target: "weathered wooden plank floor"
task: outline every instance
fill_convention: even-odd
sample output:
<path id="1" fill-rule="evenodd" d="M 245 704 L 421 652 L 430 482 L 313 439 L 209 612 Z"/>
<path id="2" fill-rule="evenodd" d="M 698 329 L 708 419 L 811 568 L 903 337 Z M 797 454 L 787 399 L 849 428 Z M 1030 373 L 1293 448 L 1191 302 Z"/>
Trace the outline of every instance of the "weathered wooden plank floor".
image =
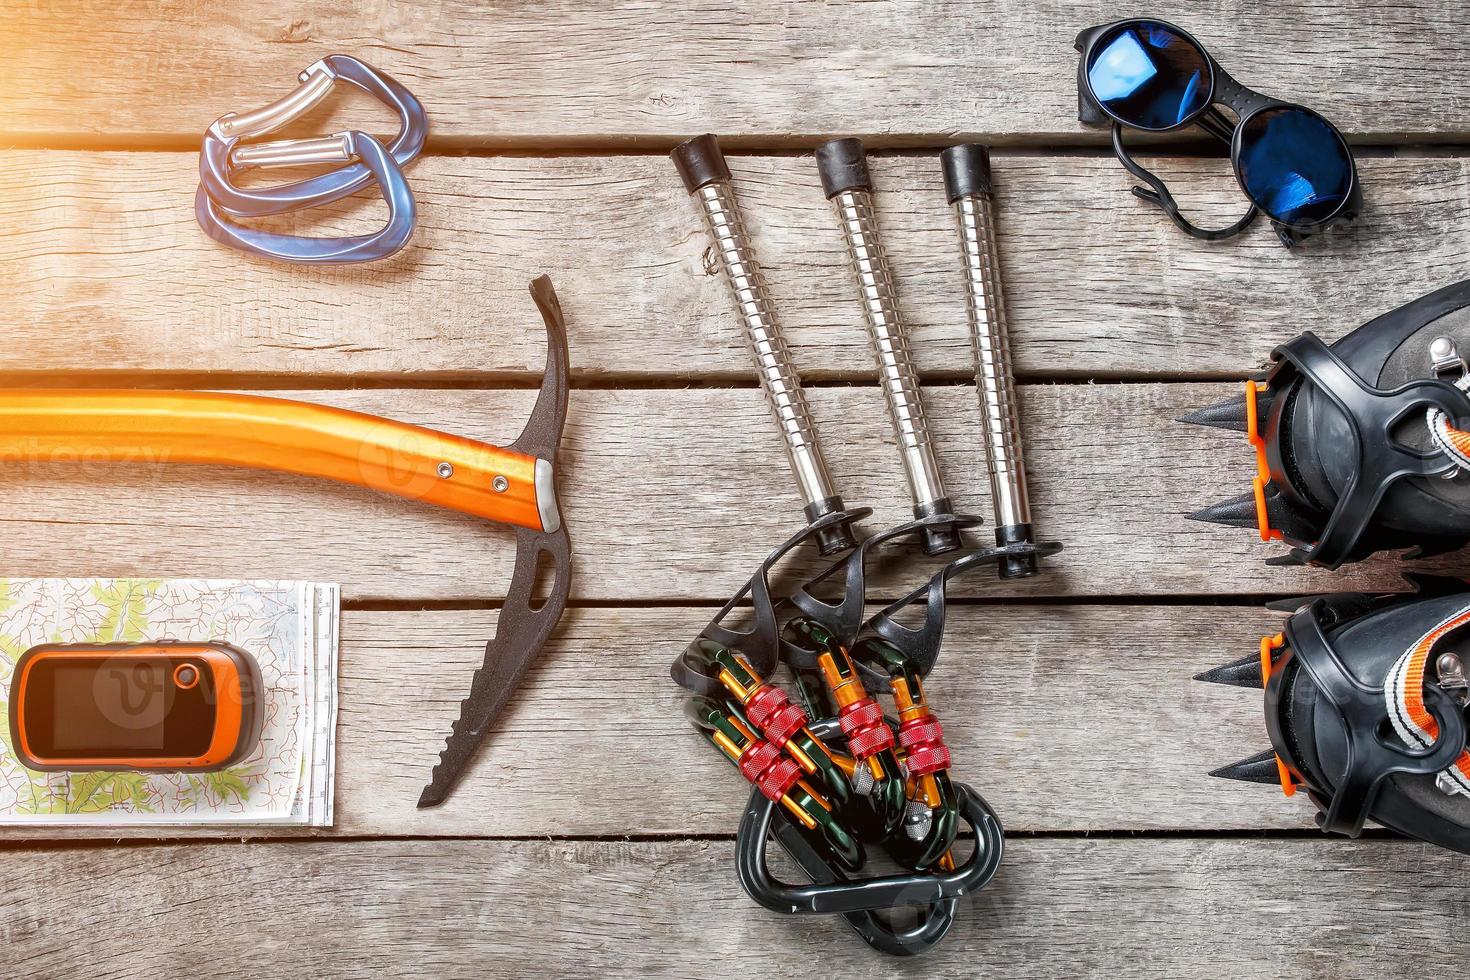
<path id="1" fill-rule="evenodd" d="M 539 377 L 543 354 L 524 284 L 540 272 L 553 273 L 570 318 L 573 369 L 585 384 L 641 384 L 672 379 L 744 385 L 750 381 L 749 358 L 721 279 L 704 273 L 705 232 L 665 154 L 559 157 L 430 157 L 413 165 L 413 186 L 426 203 L 415 240 L 399 257 L 369 270 L 293 269 L 225 252 L 198 232 L 190 202 L 173 191 L 196 179 L 194 154 L 0 151 L 0 208 L 18 219 L 7 235 L 11 290 L 0 323 L 17 342 L 0 351 L 0 372 L 22 374 L 112 370 L 154 374 L 249 374 L 358 380 L 451 379 L 483 383 Z M 1021 376 L 1073 380 L 1242 376 L 1261 362 L 1272 347 L 1307 327 L 1333 339 L 1360 323 L 1357 311 L 1406 303 L 1432 284 L 1456 281 L 1470 259 L 1470 172 L 1463 158 L 1369 159 L 1361 167 L 1370 192 L 1363 220 L 1302 256 L 1287 256 L 1264 228 L 1225 249 L 1187 239 L 1127 193 L 1132 181 L 1112 157 L 997 156 L 1001 244 Z M 824 201 L 811 155 L 792 157 L 742 156 L 731 160 L 771 284 L 804 373 L 815 379 L 862 380 L 874 374 L 845 264 L 841 232 Z M 955 236 L 935 153 L 875 160 L 878 205 L 921 369 L 933 379 L 973 379 Z M 1159 164 L 1182 204 L 1207 224 L 1232 222 L 1242 209 L 1225 161 L 1180 158 Z M 344 203 L 339 227 L 362 232 L 374 227 L 381 203 Z M 170 276 L 159 277 L 160 254 L 167 254 Z"/>
<path id="2" fill-rule="evenodd" d="M 1193 243 L 1130 196 L 1127 176 L 1075 117 L 1075 33 L 1118 13 L 1101 2 L 640 3 L 231 5 L 0 2 L 0 91 L 0 274 L 3 383 L 182 386 L 274 391 L 508 442 L 531 404 L 544 350 L 525 282 L 549 273 L 566 307 L 576 383 L 561 473 L 580 574 L 564 625 L 460 791 L 439 811 L 413 806 L 495 619 L 513 558 L 507 531 L 348 488 L 238 472 L 6 460 L 0 474 L 2 573 L 307 577 L 344 584 L 338 825 L 330 831 L 167 841 L 86 831 L 3 834 L 0 974 L 195 975 L 204 948 L 214 975 L 652 976 L 787 975 L 835 960 L 851 975 L 1370 977 L 1411 962 L 1432 976 L 1464 962 L 1465 859 L 1381 836 L 1352 843 L 1316 837 L 1306 803 L 1204 774 L 1265 746 L 1258 696 L 1189 682 L 1201 668 L 1246 654 L 1277 619 L 1261 598 L 1337 588 L 1396 588 L 1397 564 L 1385 559 L 1332 575 L 1266 567 L 1255 535 L 1191 523 L 1182 515 L 1250 485 L 1244 440 L 1173 420 L 1227 394 L 1280 342 L 1307 328 L 1327 338 L 1464 274 L 1470 254 L 1470 16 L 1462 5 L 1363 1 L 1203 5 L 1167 0 L 1152 11 L 1189 27 L 1247 85 L 1322 109 L 1360 146 L 1368 209 L 1355 229 L 1288 255 L 1263 226 L 1230 245 Z M 763 913 L 740 893 L 730 861 L 743 784 L 683 723 L 666 665 L 775 539 L 792 528 L 797 505 L 721 281 L 705 272 L 705 237 L 664 151 L 703 130 L 722 133 L 813 404 L 842 491 L 889 523 L 906 514 L 902 479 L 833 223 L 806 150 L 830 134 L 861 135 L 875 148 L 879 201 L 948 478 L 963 505 L 989 516 L 954 237 L 935 159 L 939 147 L 972 136 L 999 144 L 1000 234 L 1038 522 L 1069 548 L 1048 577 L 1017 585 L 964 582 L 942 664 L 929 684 L 964 776 L 984 792 L 1014 835 L 997 884 L 971 902 L 936 955 L 899 964 L 866 953 L 838 924 Z M 294 270 L 232 254 L 202 237 L 191 217 L 198 134 L 218 114 L 275 99 L 303 65 L 336 50 L 363 56 L 408 83 L 432 113 L 431 151 L 410 171 L 422 217 L 413 245 L 387 264 L 335 270 Z M 1242 208 L 1225 163 L 1174 142 L 1153 163 L 1206 224 Z M 368 227 L 381 206 L 344 202 L 312 229 Z M 318 116 L 322 128 L 379 116 L 344 98 Z"/>

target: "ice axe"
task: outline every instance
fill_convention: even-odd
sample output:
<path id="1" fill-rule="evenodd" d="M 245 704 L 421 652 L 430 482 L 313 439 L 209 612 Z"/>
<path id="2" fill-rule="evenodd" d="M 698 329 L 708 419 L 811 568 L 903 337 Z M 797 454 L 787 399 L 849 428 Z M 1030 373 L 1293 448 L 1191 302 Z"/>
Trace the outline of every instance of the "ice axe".
<path id="1" fill-rule="evenodd" d="M 555 459 L 565 422 L 568 397 L 568 355 L 564 320 L 549 278 L 541 276 L 529 286 L 545 325 L 549 347 L 541 391 L 521 436 L 508 447 L 499 447 L 417 426 L 321 405 L 253 395 L 203 391 L 0 389 L 0 456 L 10 460 L 191 463 L 271 470 L 361 486 L 516 527 L 516 563 L 498 625 L 419 806 L 435 806 L 445 799 L 560 619 L 568 598 L 571 578 L 570 543 L 557 498 Z M 534 599 L 538 569 L 545 560 L 554 574 L 544 601 Z"/>

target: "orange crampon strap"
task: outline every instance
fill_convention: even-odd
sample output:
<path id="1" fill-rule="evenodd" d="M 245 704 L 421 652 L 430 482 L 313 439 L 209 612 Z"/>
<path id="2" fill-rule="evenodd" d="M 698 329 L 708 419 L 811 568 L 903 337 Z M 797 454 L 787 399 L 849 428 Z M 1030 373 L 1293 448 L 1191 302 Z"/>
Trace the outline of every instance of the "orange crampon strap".
<path id="1" fill-rule="evenodd" d="M 1423 696 L 1426 669 L 1434 647 L 1446 635 L 1470 622 L 1470 607 L 1466 607 L 1445 619 L 1426 633 L 1397 661 L 1389 672 L 1385 689 L 1389 717 L 1398 736 L 1410 747 L 1426 748 L 1434 744 L 1439 735 L 1439 725 L 1426 707 Z M 1470 795 L 1470 752 L 1462 751 L 1451 768 L 1446 772 L 1462 794 Z"/>
<path id="2" fill-rule="evenodd" d="M 1260 433 L 1257 398 L 1261 386 L 1256 380 L 1246 380 L 1245 385 L 1245 395 L 1247 438 L 1255 453 L 1257 472 L 1253 479 L 1253 486 L 1260 537 L 1263 542 L 1282 539 L 1282 531 L 1271 528 L 1266 501 L 1266 490 L 1271 478 L 1264 437 Z"/>
<path id="3" fill-rule="evenodd" d="M 1431 436 L 1437 448 L 1451 458 L 1463 469 L 1470 470 L 1470 433 L 1456 428 L 1450 423 L 1448 414 L 1437 408 L 1430 408 L 1427 414 L 1427 420 Z"/>
<path id="4" fill-rule="evenodd" d="M 1260 648 L 1261 677 L 1263 688 L 1273 674 L 1275 652 L 1284 646 L 1285 638 L 1283 633 L 1279 632 L 1271 636 L 1262 637 Z M 1295 795 L 1297 788 L 1296 781 L 1279 752 L 1274 755 L 1278 777 L 1283 794 L 1288 797 Z"/>

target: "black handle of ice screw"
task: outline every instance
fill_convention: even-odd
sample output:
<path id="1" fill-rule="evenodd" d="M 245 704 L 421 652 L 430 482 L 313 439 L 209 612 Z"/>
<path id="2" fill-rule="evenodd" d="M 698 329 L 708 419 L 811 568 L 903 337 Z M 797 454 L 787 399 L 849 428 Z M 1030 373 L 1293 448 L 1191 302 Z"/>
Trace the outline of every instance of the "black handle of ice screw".
<path id="1" fill-rule="evenodd" d="M 731 175 L 716 137 L 712 134 L 706 134 L 689 139 L 671 150 L 671 156 L 688 192 L 692 194 L 697 190 L 712 183 L 731 180 Z"/>
<path id="2" fill-rule="evenodd" d="M 948 202 L 952 205 L 961 198 L 972 195 L 993 195 L 992 175 L 988 148 L 980 144 L 961 144 L 949 148 L 941 153 L 941 163 Z"/>

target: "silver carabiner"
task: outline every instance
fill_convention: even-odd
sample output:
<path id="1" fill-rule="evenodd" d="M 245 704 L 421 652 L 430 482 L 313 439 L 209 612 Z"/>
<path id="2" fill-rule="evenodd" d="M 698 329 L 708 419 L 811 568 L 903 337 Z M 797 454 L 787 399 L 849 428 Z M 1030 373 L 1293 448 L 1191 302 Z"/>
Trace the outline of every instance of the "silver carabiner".
<path id="1" fill-rule="evenodd" d="M 254 143 L 241 142 L 281 129 L 319 105 L 340 80 L 360 89 L 392 108 L 400 118 L 400 132 L 386 148 L 399 169 L 407 165 L 421 152 L 427 136 L 427 115 L 418 100 L 397 81 L 351 56 L 333 54 L 300 71 L 298 88 L 268 105 L 255 110 L 228 113 L 215 120 L 206 131 L 200 153 L 200 183 L 206 194 L 221 210 L 240 217 L 278 214 L 339 200 L 366 188 L 373 179 L 373 173 L 353 151 L 354 141 L 349 131 L 327 136 Z M 347 164 L 325 173 L 274 187 L 246 188 L 235 185 L 233 174 L 246 168 L 272 168 L 324 164 Z"/>

